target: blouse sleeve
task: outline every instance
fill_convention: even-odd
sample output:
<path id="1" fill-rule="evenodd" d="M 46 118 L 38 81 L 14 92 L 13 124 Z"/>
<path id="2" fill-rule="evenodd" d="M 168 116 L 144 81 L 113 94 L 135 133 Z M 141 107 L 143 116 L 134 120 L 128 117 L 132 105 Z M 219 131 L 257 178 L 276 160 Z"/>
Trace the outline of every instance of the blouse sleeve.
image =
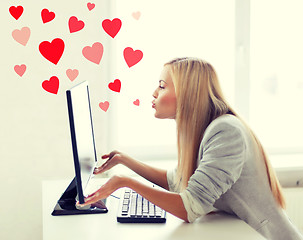
<path id="1" fill-rule="evenodd" d="M 176 166 L 175 168 L 174 168 L 167 170 L 167 179 L 169 190 L 169 191 L 174 192 L 178 192 L 177 185 L 176 187 L 175 179 L 177 168 Z"/>
<path id="2" fill-rule="evenodd" d="M 229 189 L 239 178 L 241 174 L 244 162 L 246 145 L 243 135 L 240 129 L 228 123 L 222 122 L 213 127 L 210 131 L 206 131 L 201 144 L 202 152 L 199 166 L 189 180 L 188 186 L 180 195 L 188 215 L 188 221 L 192 222 L 197 218 L 208 213 L 213 210 L 213 206 L 216 200 Z"/>

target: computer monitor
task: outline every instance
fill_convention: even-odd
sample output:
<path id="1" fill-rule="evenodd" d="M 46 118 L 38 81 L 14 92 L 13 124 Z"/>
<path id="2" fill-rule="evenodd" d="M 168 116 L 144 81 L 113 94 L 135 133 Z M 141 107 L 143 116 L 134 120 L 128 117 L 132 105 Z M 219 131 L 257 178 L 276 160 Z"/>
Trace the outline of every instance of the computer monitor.
<path id="1" fill-rule="evenodd" d="M 108 211 L 105 205 L 105 200 L 99 202 L 91 206 L 83 208 L 76 205 L 76 202 L 84 203 L 84 196 L 85 190 L 93 173 L 97 161 L 92 117 L 90 100 L 88 83 L 86 81 L 77 85 L 66 91 L 70 131 L 75 173 L 75 177 L 59 200 L 52 214 L 53 215 L 67 215 L 72 214 L 95 213 L 103 213 Z"/>
<path id="2" fill-rule="evenodd" d="M 82 82 L 82 83 L 66 91 L 70 129 L 74 163 L 76 179 L 76 183 L 78 194 L 78 198 L 80 203 L 84 203 L 84 196 L 83 194 L 91 176 L 92 175 L 97 161 L 96 154 L 92 119 L 90 102 L 88 85 L 87 82 Z"/>

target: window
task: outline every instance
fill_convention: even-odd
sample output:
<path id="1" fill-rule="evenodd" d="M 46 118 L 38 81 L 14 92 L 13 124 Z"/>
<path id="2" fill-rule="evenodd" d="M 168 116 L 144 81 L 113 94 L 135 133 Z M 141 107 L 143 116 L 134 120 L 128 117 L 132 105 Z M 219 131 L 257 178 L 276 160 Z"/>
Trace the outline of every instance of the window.
<path id="1" fill-rule="evenodd" d="M 302 139 L 303 131 L 303 112 L 302 108 L 303 98 L 303 74 L 302 70 L 303 42 L 303 32 L 302 27 L 303 17 L 302 12 L 303 6 L 303 2 L 299 0 L 283 1 L 276 1 L 272 0 L 268 1 L 255 0 L 251 2 L 251 75 L 250 84 L 251 88 L 250 93 L 250 122 L 269 153 L 303 153 L 303 143 Z"/>
<path id="2" fill-rule="evenodd" d="M 300 106 L 303 101 L 303 74 L 301 70 L 303 51 L 303 35 L 301 24 L 303 20 L 303 16 L 300 11 L 303 6 L 302 0 L 285 1 L 237 0 L 190 0 L 186 1 L 166 0 L 144 1 L 134 0 L 130 1 L 116 0 L 112 6 L 113 16 L 122 19 L 122 27 L 118 36 L 114 39 L 113 52 L 115 52 L 112 64 L 111 82 L 119 78 L 122 84 L 121 93 L 110 93 L 112 110 L 110 117 L 110 147 L 119 149 L 142 159 L 173 158 L 177 157 L 175 121 L 171 120 L 158 120 L 153 117 L 154 110 L 151 108 L 152 94 L 158 83 L 160 73 L 165 62 L 175 57 L 191 56 L 205 59 L 214 66 L 218 74 L 223 91 L 228 100 L 240 114 L 244 116 L 263 144 L 269 154 L 282 153 L 303 153 L 303 142 L 300 138 L 303 134 L 303 114 Z M 130 68 L 126 64 L 123 58 L 123 50 L 127 47 L 143 51 L 143 59 L 136 65 Z M 131 14 L 138 11 L 142 14 L 138 21 Z M 140 107 L 131 103 L 136 99 L 140 99 Z"/>
<path id="3" fill-rule="evenodd" d="M 176 128 L 174 120 L 163 120 L 155 119 L 153 115 L 154 111 L 151 107 L 152 96 L 153 92 L 158 85 L 159 77 L 164 63 L 176 57 L 190 56 L 203 58 L 212 64 L 216 69 L 221 80 L 221 84 L 227 98 L 232 102 L 234 94 L 234 11 L 234 1 L 217 0 L 213 1 L 203 0 L 193 0 L 183 1 L 169 0 L 143 1 L 135 0 L 131 1 L 117 0 L 114 7 L 115 11 L 113 15 L 122 19 L 122 27 L 119 35 L 114 39 L 116 55 L 111 81 L 119 78 L 121 82 L 121 93 L 111 93 L 113 113 L 111 117 L 112 147 L 122 150 L 134 155 L 141 155 L 143 159 L 152 158 L 176 158 L 177 154 L 176 143 Z M 136 65 L 130 68 L 126 64 L 123 58 L 123 50 L 127 47 L 131 47 L 135 50 L 141 50 L 144 58 Z M 138 11 L 142 14 L 138 20 L 132 17 L 132 13 Z M 139 107 L 131 103 L 137 99 L 141 100 Z"/>

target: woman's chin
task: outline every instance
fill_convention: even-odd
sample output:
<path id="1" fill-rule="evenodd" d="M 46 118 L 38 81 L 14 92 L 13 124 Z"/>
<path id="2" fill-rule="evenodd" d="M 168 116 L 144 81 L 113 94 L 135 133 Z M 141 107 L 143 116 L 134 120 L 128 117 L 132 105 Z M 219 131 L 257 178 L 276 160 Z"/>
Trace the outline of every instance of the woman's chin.
<path id="1" fill-rule="evenodd" d="M 160 119 L 158 115 L 155 113 L 154 116 L 155 118 Z"/>
<path id="2" fill-rule="evenodd" d="M 156 111 L 154 114 L 154 117 L 158 119 L 162 119 L 161 115 L 159 115 Z"/>
<path id="3" fill-rule="evenodd" d="M 169 119 L 169 117 L 157 114 L 156 112 L 155 115 L 154 113 L 155 118 L 160 119 Z"/>

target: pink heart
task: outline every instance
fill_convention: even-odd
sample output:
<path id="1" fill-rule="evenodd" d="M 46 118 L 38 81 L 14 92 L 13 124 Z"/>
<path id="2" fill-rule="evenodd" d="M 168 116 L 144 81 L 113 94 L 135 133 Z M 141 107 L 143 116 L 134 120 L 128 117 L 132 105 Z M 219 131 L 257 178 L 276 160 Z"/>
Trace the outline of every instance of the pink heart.
<path id="1" fill-rule="evenodd" d="M 70 33 L 76 32 L 79 31 L 84 28 L 84 24 L 85 25 L 83 21 L 77 19 L 77 17 L 73 16 L 71 18 L 70 16 L 69 23 L 68 21 Z"/>
<path id="2" fill-rule="evenodd" d="M 134 19 L 139 20 L 140 16 L 141 16 L 141 12 L 137 11 L 138 12 L 133 12 L 132 15 Z"/>
<path id="3" fill-rule="evenodd" d="M 88 60 L 94 63 L 99 64 L 102 58 L 103 54 L 103 45 L 99 42 L 97 42 L 93 44 L 92 47 L 88 46 L 84 47 L 82 51 L 83 56 Z"/>
<path id="4" fill-rule="evenodd" d="M 24 27 L 20 30 L 16 29 L 12 32 L 12 36 L 14 39 L 15 40 L 19 43 L 24 46 L 26 46 L 27 43 L 29 39 L 30 35 L 30 33 L 31 33 L 29 28 L 28 27 Z"/>
<path id="5" fill-rule="evenodd" d="M 66 72 L 66 74 L 71 81 L 76 80 L 74 79 L 78 76 L 79 72 L 77 69 L 71 70 L 73 69 L 67 69 Z"/>
<path id="6" fill-rule="evenodd" d="M 99 107 L 105 112 L 108 110 L 109 106 L 109 102 L 107 101 L 103 102 L 101 102 L 99 103 Z"/>
<path id="7" fill-rule="evenodd" d="M 91 2 L 87 3 L 87 7 L 89 10 L 90 11 L 95 8 L 95 4 L 93 3 L 89 3 Z"/>
<path id="8" fill-rule="evenodd" d="M 126 62 L 129 67 L 129 68 L 133 66 L 139 62 L 143 57 L 143 52 L 139 50 L 134 51 L 132 48 L 128 47 L 126 48 L 125 48 L 123 53 L 124 57 L 124 58 Z"/>
<path id="9" fill-rule="evenodd" d="M 133 103 L 134 105 L 139 106 L 140 104 L 140 103 L 139 99 L 136 99 Z"/>
<path id="10" fill-rule="evenodd" d="M 22 64 L 23 65 L 15 65 L 14 68 L 15 72 L 21 77 L 22 77 L 26 70 L 26 65 Z"/>
<path id="11" fill-rule="evenodd" d="M 49 80 L 46 80 L 42 82 L 42 88 L 46 91 L 50 93 L 57 94 L 59 87 L 59 80 L 56 76 L 52 76 Z"/>
<path id="12" fill-rule="evenodd" d="M 115 79 L 113 83 L 112 82 L 108 84 L 108 86 L 111 90 L 116 92 L 120 92 L 121 88 L 121 81 L 119 79 Z"/>

